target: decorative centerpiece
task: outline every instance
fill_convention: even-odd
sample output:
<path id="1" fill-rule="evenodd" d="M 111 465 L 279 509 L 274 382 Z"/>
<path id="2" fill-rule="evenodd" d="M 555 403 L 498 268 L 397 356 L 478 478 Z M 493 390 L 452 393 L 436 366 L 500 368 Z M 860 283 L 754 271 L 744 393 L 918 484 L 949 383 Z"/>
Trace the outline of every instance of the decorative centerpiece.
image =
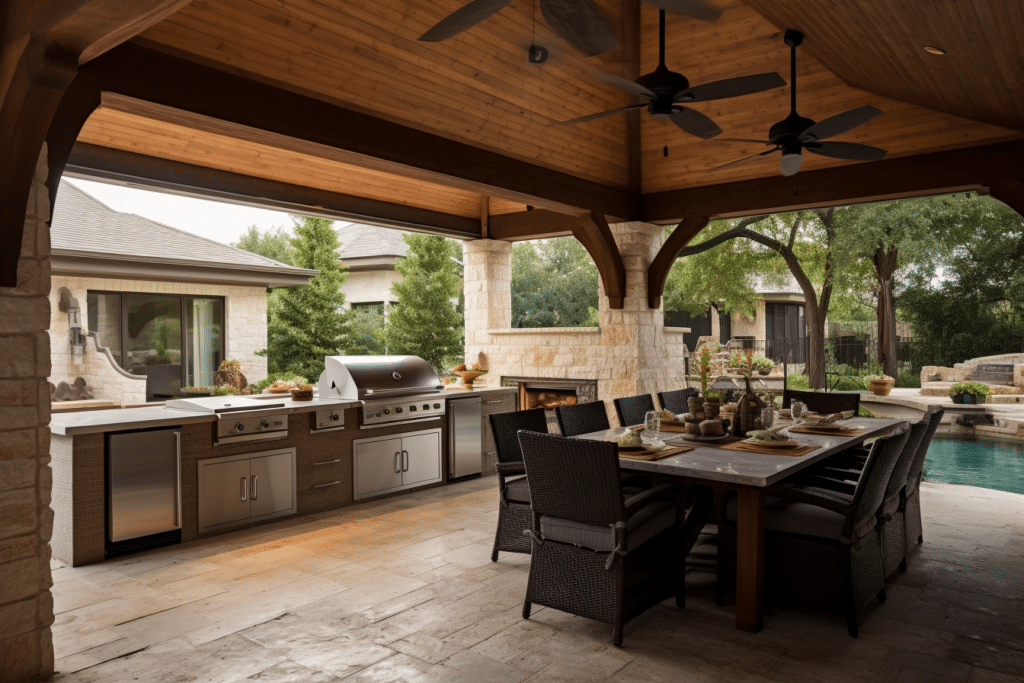
<path id="1" fill-rule="evenodd" d="M 738 401 L 736 417 L 733 423 L 733 431 L 736 436 L 746 436 L 748 432 L 761 429 L 761 412 L 764 407 L 764 402 L 751 388 L 749 376 L 745 378 L 745 391 Z"/>
<path id="2" fill-rule="evenodd" d="M 878 396 L 888 396 L 894 386 L 895 382 L 894 378 L 884 374 L 882 375 L 868 375 L 865 379 L 865 386 Z"/>
<path id="3" fill-rule="evenodd" d="M 291 389 L 291 396 L 294 401 L 311 401 L 313 398 L 313 389 L 311 385 L 307 383 L 298 383 L 295 387 Z"/>
<path id="4" fill-rule="evenodd" d="M 952 399 L 954 404 L 969 405 L 976 405 L 985 403 L 987 398 L 991 394 L 991 390 L 987 385 L 970 381 L 953 384 L 949 390 L 949 395 Z"/>

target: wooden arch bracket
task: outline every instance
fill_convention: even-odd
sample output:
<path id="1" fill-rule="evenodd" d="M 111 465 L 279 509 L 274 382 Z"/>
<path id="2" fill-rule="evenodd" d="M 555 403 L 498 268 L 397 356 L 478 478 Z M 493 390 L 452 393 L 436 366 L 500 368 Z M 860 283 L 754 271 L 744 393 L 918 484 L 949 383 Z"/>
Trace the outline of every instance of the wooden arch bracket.
<path id="1" fill-rule="evenodd" d="M 1023 216 L 1024 216 L 1024 180 L 1011 180 L 991 183 L 989 188 L 991 196 L 1000 201 L 1006 204 Z"/>
<path id="2" fill-rule="evenodd" d="M 583 219 L 575 221 L 572 227 L 572 234 L 584 246 L 595 262 L 611 309 L 623 309 L 626 291 L 626 274 L 622 258 L 609 226 L 604 215 L 596 211 L 591 213 L 590 220 Z"/>
<path id="3" fill-rule="evenodd" d="M 648 307 L 654 309 L 660 306 L 667 278 L 670 270 L 678 255 L 697 234 L 706 227 L 709 222 L 709 217 L 689 217 L 683 220 L 670 235 L 651 264 L 648 270 Z"/>

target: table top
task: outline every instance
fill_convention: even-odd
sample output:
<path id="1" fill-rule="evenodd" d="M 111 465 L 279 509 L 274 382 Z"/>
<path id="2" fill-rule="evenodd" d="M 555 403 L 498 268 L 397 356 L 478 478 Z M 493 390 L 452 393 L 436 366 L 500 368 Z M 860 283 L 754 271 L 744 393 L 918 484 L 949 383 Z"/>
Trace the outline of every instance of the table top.
<path id="1" fill-rule="evenodd" d="M 655 461 L 642 461 L 625 458 L 619 460 L 622 469 L 656 473 L 709 481 L 758 487 L 767 487 L 779 482 L 800 470 L 831 455 L 885 433 L 907 421 L 895 419 L 871 418 L 852 418 L 838 423 L 851 428 L 866 430 L 861 434 L 854 436 L 827 436 L 784 432 L 796 441 L 822 446 L 804 456 L 774 455 L 728 450 L 684 440 L 679 435 L 662 433 L 662 438 L 668 446 L 692 446 L 694 450 L 674 455 Z M 605 441 L 614 441 L 626 430 L 620 427 L 582 435 L 577 438 Z"/>

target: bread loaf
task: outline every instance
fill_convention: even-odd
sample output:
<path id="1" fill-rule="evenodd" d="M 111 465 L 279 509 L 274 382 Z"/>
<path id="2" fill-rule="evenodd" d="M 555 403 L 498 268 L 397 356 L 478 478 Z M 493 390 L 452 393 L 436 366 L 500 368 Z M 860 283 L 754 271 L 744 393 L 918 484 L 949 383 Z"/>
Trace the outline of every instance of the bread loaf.
<path id="1" fill-rule="evenodd" d="M 702 436 L 724 436 L 724 431 L 722 423 L 720 420 L 707 420 L 700 423 L 699 426 L 700 432 Z"/>

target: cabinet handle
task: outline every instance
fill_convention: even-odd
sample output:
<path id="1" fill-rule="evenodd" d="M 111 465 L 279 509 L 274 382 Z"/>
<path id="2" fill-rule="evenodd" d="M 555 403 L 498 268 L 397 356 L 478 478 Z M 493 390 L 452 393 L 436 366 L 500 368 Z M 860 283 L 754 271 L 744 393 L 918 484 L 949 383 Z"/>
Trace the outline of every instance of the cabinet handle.
<path id="1" fill-rule="evenodd" d="M 258 476 L 253 474 L 252 479 L 252 485 L 251 500 L 256 501 L 258 497 Z"/>
<path id="2" fill-rule="evenodd" d="M 403 458 L 403 462 L 402 471 L 404 472 L 408 471 L 409 467 L 409 456 L 408 451 L 403 450 L 402 453 Z"/>
<path id="3" fill-rule="evenodd" d="M 341 458 L 339 458 L 334 460 L 319 462 L 315 462 L 314 465 L 323 465 L 336 463 L 341 462 Z"/>
<path id="4" fill-rule="evenodd" d="M 314 488 L 321 488 L 328 487 L 336 485 L 343 483 L 339 480 L 340 481 L 335 481 L 323 484 L 314 485 Z"/>
<path id="5" fill-rule="evenodd" d="M 248 477 L 242 477 L 240 481 L 241 493 L 241 502 L 247 502 L 248 498 L 247 492 L 248 484 Z"/>
<path id="6" fill-rule="evenodd" d="M 395 473 L 401 473 L 401 452 L 395 452 Z"/>
<path id="7" fill-rule="evenodd" d="M 504 399 L 492 399 L 494 400 L 489 400 L 485 401 L 485 403 L 490 404 L 494 404 L 503 402 Z"/>

